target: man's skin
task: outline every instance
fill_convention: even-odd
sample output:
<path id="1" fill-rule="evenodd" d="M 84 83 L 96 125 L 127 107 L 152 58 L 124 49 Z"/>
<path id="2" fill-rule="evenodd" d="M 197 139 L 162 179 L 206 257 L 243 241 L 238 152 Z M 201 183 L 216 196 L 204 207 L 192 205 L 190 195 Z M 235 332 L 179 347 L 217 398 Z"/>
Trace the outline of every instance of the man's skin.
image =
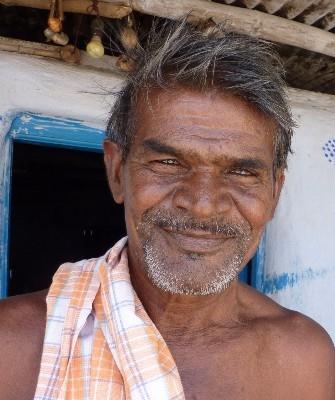
<path id="1" fill-rule="evenodd" d="M 151 104 L 147 108 L 144 95 L 136 111 L 136 134 L 125 163 L 118 145 L 105 141 L 105 161 L 109 183 L 116 203 L 124 203 L 128 238 L 129 266 L 133 285 L 146 310 L 166 341 L 178 367 L 187 400 L 335 400 L 335 352 L 331 339 L 317 323 L 298 313 L 285 309 L 252 288 L 235 280 L 221 293 L 199 296 L 168 293 L 152 284 L 145 271 L 141 238 L 138 227 L 145 212 L 152 208 L 159 207 L 172 212 L 177 210 L 185 212 L 202 221 L 219 216 L 251 226 L 251 236 L 243 265 L 253 256 L 266 223 L 272 218 L 284 180 L 284 170 L 274 170 L 273 135 L 276 127 L 273 121 L 239 98 L 231 94 L 201 93 L 176 86 L 168 90 L 152 90 L 149 97 Z M 45 292 L 4 300 L 0 305 L 0 341 L 2 352 L 0 360 L 0 400 L 31 400 L 37 381 L 45 323 Z M 210 268 L 218 261 L 224 259 L 233 238 L 199 232 L 184 232 L 177 236 L 172 232 L 157 226 L 155 230 L 155 240 L 173 261 L 183 260 L 180 266 Z M 191 251 L 201 254 L 201 266 L 184 256 Z"/>

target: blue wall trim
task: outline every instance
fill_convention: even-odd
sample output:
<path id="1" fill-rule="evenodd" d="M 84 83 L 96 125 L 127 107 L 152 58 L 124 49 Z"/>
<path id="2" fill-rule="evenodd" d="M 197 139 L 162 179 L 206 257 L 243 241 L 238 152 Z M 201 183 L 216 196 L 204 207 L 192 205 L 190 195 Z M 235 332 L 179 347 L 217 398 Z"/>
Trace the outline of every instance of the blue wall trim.
<path id="1" fill-rule="evenodd" d="M 9 269 L 8 262 L 9 234 L 10 202 L 11 173 L 12 165 L 12 153 L 13 141 L 23 142 L 38 145 L 70 148 L 78 150 L 84 150 L 102 152 L 102 145 L 105 135 L 104 131 L 90 126 L 82 121 L 66 118 L 54 117 L 30 113 L 21 113 L 11 117 L 10 122 L 4 135 L 2 135 L 1 146 L 0 189 L 0 297 L 6 297 L 8 288 L 8 273 Z M 263 291 L 264 263 L 264 237 L 251 263 L 251 284 L 259 290 Z M 240 280 L 247 282 L 249 274 L 247 266 L 240 274 Z M 0 117 L 0 123 L 4 121 Z"/>
<path id="2" fill-rule="evenodd" d="M 13 120 L 10 132 L 14 140 L 21 142 L 43 145 L 70 148 L 79 150 L 102 151 L 102 145 L 105 135 L 104 131 L 90 126 L 81 121 L 73 119 L 67 119 L 40 115 L 28 113 L 22 113 Z"/>
<path id="3" fill-rule="evenodd" d="M 305 270 L 297 272 L 291 273 L 283 273 L 279 275 L 275 274 L 270 276 L 266 275 L 262 283 L 262 291 L 266 294 L 273 294 L 285 289 L 289 287 L 293 287 L 303 282 L 314 280 L 321 277 L 325 277 L 328 272 L 327 268 L 323 270 L 318 270 L 311 268 L 306 268 Z"/>
<path id="4" fill-rule="evenodd" d="M 73 119 L 47 116 L 30 113 L 21 113 L 13 115 L 0 116 L 0 298 L 6 297 L 8 290 L 8 275 L 9 271 L 8 258 L 9 242 L 10 200 L 12 157 L 13 141 L 23 142 L 38 145 L 70 148 L 78 150 L 82 150 L 102 152 L 102 144 L 105 137 L 105 131 L 90 126 L 85 122 Z"/>
<path id="5" fill-rule="evenodd" d="M 9 134 L 7 133 L 0 136 L 0 215 L 0 298 L 6 297 L 7 293 L 8 271 L 8 255 L 9 233 L 10 203 L 11 178 L 12 152 L 12 140 Z"/>
<path id="6" fill-rule="evenodd" d="M 251 262 L 251 285 L 258 290 L 262 292 L 264 292 L 263 281 L 264 283 L 265 265 L 265 248 L 266 232 L 266 228 L 265 230 L 262 237 L 255 255 L 252 259 Z"/>

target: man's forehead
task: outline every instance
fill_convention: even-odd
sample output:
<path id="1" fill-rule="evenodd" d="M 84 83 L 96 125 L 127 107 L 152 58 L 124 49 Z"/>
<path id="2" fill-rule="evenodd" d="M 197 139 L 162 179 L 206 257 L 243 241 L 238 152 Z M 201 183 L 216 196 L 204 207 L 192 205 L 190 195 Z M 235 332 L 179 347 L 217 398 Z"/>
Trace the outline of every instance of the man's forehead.
<path id="1" fill-rule="evenodd" d="M 186 155 L 201 159 L 216 160 L 234 157 L 238 158 L 245 157 L 251 154 L 265 160 L 270 165 L 273 161 L 273 142 L 274 124 L 267 118 L 252 108 L 243 100 L 233 95 L 221 96 L 214 93 L 208 95 L 181 88 L 175 93 L 170 90 L 152 92 L 148 108 L 143 102 L 137 111 L 136 131 L 133 150 L 146 151 L 155 149 L 142 144 L 153 139 L 160 143 L 160 153 L 163 149 L 163 145 L 173 147 L 174 151 L 168 154 Z"/>
<path id="2" fill-rule="evenodd" d="M 244 139 L 245 133 L 256 133 L 262 135 L 266 133 L 274 134 L 276 127 L 276 123 L 242 98 L 228 92 L 219 92 L 215 91 L 205 92 L 200 92 L 187 88 L 177 86 L 173 91 L 171 87 L 169 90 L 155 89 L 148 92 L 146 96 L 142 95 L 135 111 L 136 117 L 136 130 L 151 136 L 153 130 L 159 134 L 165 135 L 173 133 L 194 135 L 213 140 Z"/>

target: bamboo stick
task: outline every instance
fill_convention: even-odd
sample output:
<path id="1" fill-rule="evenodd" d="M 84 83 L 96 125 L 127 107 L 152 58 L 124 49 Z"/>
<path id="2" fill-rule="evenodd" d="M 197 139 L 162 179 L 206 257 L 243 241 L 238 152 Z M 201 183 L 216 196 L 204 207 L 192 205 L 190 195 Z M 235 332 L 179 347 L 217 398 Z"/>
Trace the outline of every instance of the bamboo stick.
<path id="1" fill-rule="evenodd" d="M 39 56 L 47 57 L 57 59 L 62 59 L 61 54 L 61 47 L 39 43 L 32 42 L 21 40 L 4 37 L 0 37 L 0 51 L 16 52 L 21 54 L 25 54 Z"/>
<path id="2" fill-rule="evenodd" d="M 302 13 L 311 6 L 314 2 L 314 0 L 289 0 L 287 4 L 284 6 L 285 10 L 284 12 L 286 16 L 286 18 L 290 19 L 294 19 Z"/>
<path id="3" fill-rule="evenodd" d="M 132 8 L 123 1 L 112 2 L 100 1 L 99 4 L 99 15 L 104 17 L 120 19 L 128 15 L 132 12 Z M 76 13 L 85 14 L 90 14 L 89 8 L 92 4 L 92 0 L 63 0 L 63 6 L 64 12 Z M 50 0 L 0 0 L 0 4 L 8 6 L 18 6 L 34 8 L 43 9 L 50 9 Z"/>
<path id="4" fill-rule="evenodd" d="M 335 57 L 335 34 L 314 27 L 273 15 L 270 15 L 259 11 L 230 6 L 201 0 L 131 0 L 131 4 L 134 9 L 143 13 L 173 19 L 177 19 L 189 13 L 200 19 L 210 18 L 216 23 L 227 21 L 232 27 L 241 32 L 257 37 L 283 44 L 299 47 L 308 50 Z"/>
<path id="5" fill-rule="evenodd" d="M 203 0 L 123 0 L 122 2 L 113 0 L 105 0 L 98 3 L 101 16 L 108 16 L 106 10 L 102 7 L 113 7 L 113 9 L 109 8 L 109 15 L 112 19 L 120 17 L 120 12 L 115 17 L 115 7 L 119 7 L 118 11 L 130 12 L 131 8 L 142 13 L 152 15 L 173 19 L 177 19 L 191 13 L 195 17 L 201 19 L 206 19 L 210 18 L 216 23 L 228 21 L 232 28 L 247 34 L 283 44 L 295 46 L 308 50 L 335 57 L 335 35 L 314 27 L 273 15 L 268 14 L 254 10 L 247 9 L 215 3 Z M 40 8 L 48 8 L 49 4 L 49 0 L 0 0 L 0 3 L 8 5 L 19 5 Z M 92 3 L 87 0 L 64 0 L 64 11 L 71 12 L 85 12 L 87 5 Z"/>
<path id="6" fill-rule="evenodd" d="M 335 12 L 333 12 L 327 15 L 322 19 L 321 24 L 322 28 L 328 31 L 331 29 L 333 29 L 335 26 Z"/>
<path id="7" fill-rule="evenodd" d="M 69 45 L 64 47 L 34 42 L 25 41 L 21 40 L 3 37 L 0 36 L 0 52 L 14 52 L 20 54 L 24 54 L 58 60 L 74 64 L 78 64 L 85 67 L 92 68 L 110 73 L 116 74 L 122 77 L 123 73 L 117 65 L 117 57 L 109 56 L 105 55 L 102 59 L 94 59 L 89 56 L 86 51 L 75 49 L 75 53 L 72 45 Z"/>
<path id="8" fill-rule="evenodd" d="M 326 0 L 322 2 L 320 2 L 319 7 L 317 7 L 313 10 L 306 10 L 303 15 L 302 18 L 304 22 L 305 23 L 311 25 L 325 16 L 329 13 L 334 11 L 335 9 L 335 5 L 333 0 Z"/>

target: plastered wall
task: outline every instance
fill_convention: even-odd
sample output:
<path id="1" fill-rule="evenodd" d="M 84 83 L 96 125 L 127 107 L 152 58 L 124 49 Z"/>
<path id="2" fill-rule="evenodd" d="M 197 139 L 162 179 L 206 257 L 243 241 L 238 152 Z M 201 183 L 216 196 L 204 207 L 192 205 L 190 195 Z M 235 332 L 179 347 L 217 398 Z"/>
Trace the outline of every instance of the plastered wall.
<path id="1" fill-rule="evenodd" d="M 290 157 L 286 180 L 282 195 L 273 220 L 267 227 L 265 242 L 265 260 L 263 290 L 271 297 L 286 307 L 292 308 L 310 316 L 324 326 L 335 341 L 335 97 L 305 92 L 290 91 L 291 102 L 298 125 L 293 140 L 294 155 Z"/>
<path id="2" fill-rule="evenodd" d="M 274 220 L 267 227 L 265 242 L 265 254 L 262 289 L 265 293 L 286 307 L 298 310 L 314 318 L 326 328 L 335 340 L 335 170 L 335 155 L 331 156 L 332 143 L 335 145 L 335 97 L 290 89 L 289 93 L 294 114 L 299 125 L 294 138 L 293 147 L 295 153 L 290 159 L 286 182 Z M 75 118 L 101 128 L 105 123 L 113 99 L 105 93 L 118 87 L 122 81 L 122 77 L 114 72 L 109 73 L 90 68 L 66 65 L 57 61 L 53 61 L 10 53 L 0 52 L 0 180 L 8 171 L 4 157 L 5 140 L 11 119 L 16 112 L 27 111 L 48 115 Z M 0 234 L 6 229 L 4 223 L 0 221 Z"/>

